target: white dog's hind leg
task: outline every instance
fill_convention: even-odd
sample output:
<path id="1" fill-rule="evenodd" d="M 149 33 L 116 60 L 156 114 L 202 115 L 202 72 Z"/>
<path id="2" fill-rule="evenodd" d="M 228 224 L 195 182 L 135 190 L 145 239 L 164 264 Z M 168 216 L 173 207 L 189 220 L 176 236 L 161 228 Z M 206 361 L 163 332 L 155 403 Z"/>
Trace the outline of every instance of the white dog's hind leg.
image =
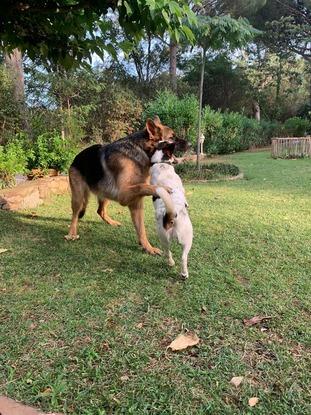
<path id="1" fill-rule="evenodd" d="M 168 249 L 167 253 L 168 265 L 172 267 L 175 265 L 175 262 L 172 256 L 172 254 L 170 250 Z"/>
<path id="2" fill-rule="evenodd" d="M 182 261 L 181 274 L 182 278 L 187 279 L 189 275 L 188 270 L 188 254 L 191 248 L 191 243 L 187 243 L 183 245 Z"/>
<path id="3" fill-rule="evenodd" d="M 172 254 L 169 248 L 169 241 L 165 233 L 161 232 L 159 235 L 160 237 L 160 241 L 165 255 L 168 261 L 168 265 L 172 267 L 173 266 L 175 265 L 175 262 L 172 256 Z"/>

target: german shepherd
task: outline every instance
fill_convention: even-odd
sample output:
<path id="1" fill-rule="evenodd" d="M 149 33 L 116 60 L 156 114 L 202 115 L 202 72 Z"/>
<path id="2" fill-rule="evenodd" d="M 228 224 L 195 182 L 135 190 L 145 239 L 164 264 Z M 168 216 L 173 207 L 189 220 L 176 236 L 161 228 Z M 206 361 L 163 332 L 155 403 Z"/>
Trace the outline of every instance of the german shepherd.
<path id="1" fill-rule="evenodd" d="M 148 119 L 144 130 L 135 133 L 107 145 L 93 145 L 79 153 L 75 158 L 69 170 L 69 178 L 72 196 L 72 219 L 68 235 L 64 236 L 68 240 L 74 240 L 80 238 L 77 233 L 78 219 L 82 218 L 85 212 L 90 192 L 94 193 L 98 199 L 98 214 L 105 222 L 113 226 L 120 226 L 120 223 L 110 218 L 107 212 L 107 207 L 110 200 L 118 201 L 122 206 L 128 206 L 130 211 L 132 220 L 138 237 L 138 242 L 146 252 L 153 255 L 162 253 L 159 249 L 152 247 L 147 238 L 144 223 L 143 196 L 157 196 L 156 186 L 149 184 L 150 161 L 160 142 L 174 142 L 175 133 L 172 129 L 162 124 L 158 116 L 154 120 Z"/>

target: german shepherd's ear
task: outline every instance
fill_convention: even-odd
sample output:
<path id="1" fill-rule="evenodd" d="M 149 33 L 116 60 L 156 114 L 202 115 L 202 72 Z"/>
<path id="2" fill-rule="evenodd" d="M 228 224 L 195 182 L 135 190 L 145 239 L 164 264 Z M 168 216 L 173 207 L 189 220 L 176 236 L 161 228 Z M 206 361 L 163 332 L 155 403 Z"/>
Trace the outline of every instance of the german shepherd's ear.
<path id="1" fill-rule="evenodd" d="M 157 137 L 158 129 L 154 122 L 152 120 L 148 118 L 146 122 L 146 129 L 149 135 L 149 139 L 153 139 Z"/>
<path id="2" fill-rule="evenodd" d="M 157 114 L 156 116 L 155 114 L 153 121 L 156 126 L 161 126 L 162 124 L 160 119 Z"/>

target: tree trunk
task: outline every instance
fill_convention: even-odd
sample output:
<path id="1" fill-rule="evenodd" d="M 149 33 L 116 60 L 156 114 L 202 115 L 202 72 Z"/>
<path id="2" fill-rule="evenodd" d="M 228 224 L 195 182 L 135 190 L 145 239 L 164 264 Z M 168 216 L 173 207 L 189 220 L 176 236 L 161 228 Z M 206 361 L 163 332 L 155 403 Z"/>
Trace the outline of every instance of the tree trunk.
<path id="1" fill-rule="evenodd" d="M 170 79 L 170 83 L 172 91 L 176 93 L 177 91 L 177 75 L 176 71 L 177 67 L 177 44 L 171 37 L 170 42 L 170 65 L 169 69 Z"/>
<path id="2" fill-rule="evenodd" d="M 198 122 L 198 126 L 197 147 L 197 158 L 196 162 L 198 170 L 200 169 L 200 143 L 201 135 L 202 115 L 202 110 L 203 94 L 204 78 L 205 66 L 206 50 L 204 47 L 202 50 L 202 54 L 201 75 L 200 79 L 199 100 L 199 107 Z"/>
<path id="3" fill-rule="evenodd" d="M 11 76 L 13 82 L 14 90 L 14 96 L 16 101 L 22 106 L 24 105 L 24 98 L 25 94 L 24 87 L 24 77 L 21 51 L 18 49 L 14 49 L 11 54 L 5 54 L 4 58 L 5 64 Z"/>
<path id="4" fill-rule="evenodd" d="M 14 96 L 21 119 L 21 125 L 24 130 L 31 134 L 31 129 L 28 120 L 28 116 L 26 108 L 25 98 L 24 75 L 23 69 L 22 54 L 20 50 L 16 48 L 12 52 L 11 54 L 5 54 L 4 59 L 5 65 L 8 70 L 12 80 L 13 84 Z"/>
<path id="5" fill-rule="evenodd" d="M 279 115 L 280 109 L 280 96 L 282 77 L 282 62 L 281 58 L 277 58 L 279 59 L 279 62 L 277 70 L 276 85 L 276 90 L 275 105 L 277 114 Z"/>
<path id="6" fill-rule="evenodd" d="M 260 106 L 258 102 L 257 101 L 253 101 L 253 115 L 255 119 L 259 122 L 260 122 Z"/>

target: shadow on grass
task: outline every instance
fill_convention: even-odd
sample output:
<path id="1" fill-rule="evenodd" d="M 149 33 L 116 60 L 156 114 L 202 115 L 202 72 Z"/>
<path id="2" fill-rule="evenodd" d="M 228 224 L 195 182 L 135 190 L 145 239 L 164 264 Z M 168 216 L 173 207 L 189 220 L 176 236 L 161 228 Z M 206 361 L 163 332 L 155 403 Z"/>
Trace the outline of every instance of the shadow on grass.
<path id="1" fill-rule="evenodd" d="M 179 279 L 177 269 L 173 270 L 167 266 L 164 257 L 151 256 L 143 252 L 142 248 L 137 243 L 135 231 L 132 225 L 127 223 L 117 228 L 109 226 L 100 220 L 83 219 L 79 223 L 79 229 L 80 239 L 76 241 L 66 241 L 63 236 L 68 232 L 69 218 L 44 216 L 18 212 L 2 211 L 0 215 L 1 230 L 0 241 L 0 247 L 9 249 L 9 253 L 14 251 L 14 256 L 10 255 L 10 259 L 5 259 L 4 264 L 11 269 L 10 264 L 16 270 L 28 269 L 32 263 L 32 269 L 40 275 L 57 272 L 74 273 L 82 274 L 87 272 L 90 277 L 113 269 L 120 275 L 136 279 L 142 274 L 148 274 L 149 277 L 157 279 Z"/>

